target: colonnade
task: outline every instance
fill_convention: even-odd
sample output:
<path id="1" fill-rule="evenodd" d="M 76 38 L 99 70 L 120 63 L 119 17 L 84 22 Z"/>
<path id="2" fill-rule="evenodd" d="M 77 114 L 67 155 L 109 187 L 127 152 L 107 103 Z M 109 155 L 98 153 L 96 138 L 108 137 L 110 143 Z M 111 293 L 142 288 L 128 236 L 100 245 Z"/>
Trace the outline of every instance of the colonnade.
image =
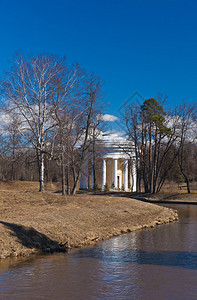
<path id="1" fill-rule="evenodd" d="M 118 175 L 119 177 L 118 170 L 118 158 L 113 158 L 113 168 L 112 181 L 114 185 L 114 189 L 118 189 L 123 187 L 121 186 L 120 185 L 120 180 L 118 183 Z M 124 159 L 123 162 L 123 176 L 121 184 L 125 186 L 124 187 L 125 191 L 127 191 L 129 186 L 128 181 L 128 159 Z M 101 187 L 103 190 L 105 186 L 108 182 L 107 181 L 107 158 L 103 158 L 102 161 L 101 183 Z M 84 171 L 86 171 L 81 174 L 80 188 L 85 189 L 89 188 L 88 187 L 88 174 L 86 173 L 88 168 L 87 163 L 86 161 L 84 164 Z M 132 186 L 132 191 L 135 192 L 136 190 L 136 177 L 135 166 L 133 163 L 131 172 Z M 93 188 L 94 181 L 94 177 L 93 170 L 92 168 L 91 177 L 91 187 Z"/>
<path id="2" fill-rule="evenodd" d="M 118 160 L 119 159 L 115 158 L 113 160 L 113 180 L 114 188 L 117 189 L 122 187 L 120 186 L 118 186 L 118 171 L 117 173 L 118 167 Z M 123 179 L 122 184 L 124 185 L 124 189 L 127 190 L 128 190 L 128 159 L 124 159 L 123 164 Z M 106 160 L 107 159 L 103 158 L 102 163 L 102 174 L 101 183 L 101 187 L 103 190 L 106 183 L 106 169 L 107 171 L 106 164 Z M 135 167 L 136 166 L 132 165 L 132 181 L 133 191 L 136 191 L 136 180 Z"/>

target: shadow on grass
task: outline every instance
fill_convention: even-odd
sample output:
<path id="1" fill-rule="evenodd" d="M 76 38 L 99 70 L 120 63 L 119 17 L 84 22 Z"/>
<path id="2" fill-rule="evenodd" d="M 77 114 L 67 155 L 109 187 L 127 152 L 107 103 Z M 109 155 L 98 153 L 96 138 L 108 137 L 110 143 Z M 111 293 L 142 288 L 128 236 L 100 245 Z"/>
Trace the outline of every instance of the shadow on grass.
<path id="1" fill-rule="evenodd" d="M 51 239 L 45 235 L 37 231 L 33 228 L 11 223 L 0 221 L 0 223 L 4 225 L 6 227 L 11 231 L 10 234 L 15 237 L 17 237 L 18 241 L 24 246 L 30 249 L 35 249 L 43 253 L 64 252 L 68 251 L 67 250 L 66 245 L 62 245 L 58 244 L 58 242 Z"/>

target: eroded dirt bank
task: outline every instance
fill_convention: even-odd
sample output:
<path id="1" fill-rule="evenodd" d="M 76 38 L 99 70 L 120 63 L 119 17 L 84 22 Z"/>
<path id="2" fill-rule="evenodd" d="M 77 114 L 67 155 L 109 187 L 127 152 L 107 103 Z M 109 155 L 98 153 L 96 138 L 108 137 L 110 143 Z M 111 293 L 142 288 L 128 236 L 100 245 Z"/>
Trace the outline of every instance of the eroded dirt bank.
<path id="1" fill-rule="evenodd" d="M 50 193 L 41 193 L 29 191 L 15 191 L 11 190 L 0 190 L 0 258 L 5 258 L 11 256 L 27 255 L 41 252 L 62 251 L 66 251 L 67 248 L 78 247 L 91 244 L 103 239 L 140 229 L 146 227 L 153 227 L 160 224 L 170 222 L 177 219 L 177 215 L 176 211 L 149 203 L 145 203 L 132 199 L 124 197 L 117 197 L 102 195 L 90 195 L 82 194 L 70 197 L 64 197 L 58 194 Z"/>

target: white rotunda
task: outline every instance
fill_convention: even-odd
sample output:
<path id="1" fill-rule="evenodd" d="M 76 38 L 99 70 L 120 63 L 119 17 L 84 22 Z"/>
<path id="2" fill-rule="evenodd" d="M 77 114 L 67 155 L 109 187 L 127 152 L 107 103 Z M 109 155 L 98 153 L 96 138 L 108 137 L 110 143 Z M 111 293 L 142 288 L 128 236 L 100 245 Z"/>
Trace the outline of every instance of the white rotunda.
<path id="1" fill-rule="evenodd" d="M 96 155 L 94 152 L 94 163 L 93 160 L 93 153 L 91 152 L 87 155 L 85 159 L 81 176 L 80 185 L 80 189 L 86 189 L 90 187 L 93 188 L 94 184 L 96 183 L 98 187 L 104 190 L 106 186 L 110 189 L 119 190 L 131 191 L 136 192 L 136 178 L 135 157 L 134 150 L 132 145 L 127 139 L 120 135 L 116 133 L 109 132 L 100 134 L 96 141 Z"/>

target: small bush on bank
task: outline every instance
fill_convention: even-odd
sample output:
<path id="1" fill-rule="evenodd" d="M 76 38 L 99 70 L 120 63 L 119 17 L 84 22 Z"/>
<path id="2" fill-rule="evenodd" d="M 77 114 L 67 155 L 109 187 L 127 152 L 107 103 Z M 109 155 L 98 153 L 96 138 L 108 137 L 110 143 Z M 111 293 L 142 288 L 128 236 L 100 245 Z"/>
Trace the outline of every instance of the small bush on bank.
<path id="1" fill-rule="evenodd" d="M 107 182 L 104 186 L 104 190 L 105 192 L 109 191 L 109 188 Z"/>
<path id="2" fill-rule="evenodd" d="M 96 183 L 93 185 L 93 189 L 95 193 L 98 189 L 99 189 L 97 184 Z"/>

